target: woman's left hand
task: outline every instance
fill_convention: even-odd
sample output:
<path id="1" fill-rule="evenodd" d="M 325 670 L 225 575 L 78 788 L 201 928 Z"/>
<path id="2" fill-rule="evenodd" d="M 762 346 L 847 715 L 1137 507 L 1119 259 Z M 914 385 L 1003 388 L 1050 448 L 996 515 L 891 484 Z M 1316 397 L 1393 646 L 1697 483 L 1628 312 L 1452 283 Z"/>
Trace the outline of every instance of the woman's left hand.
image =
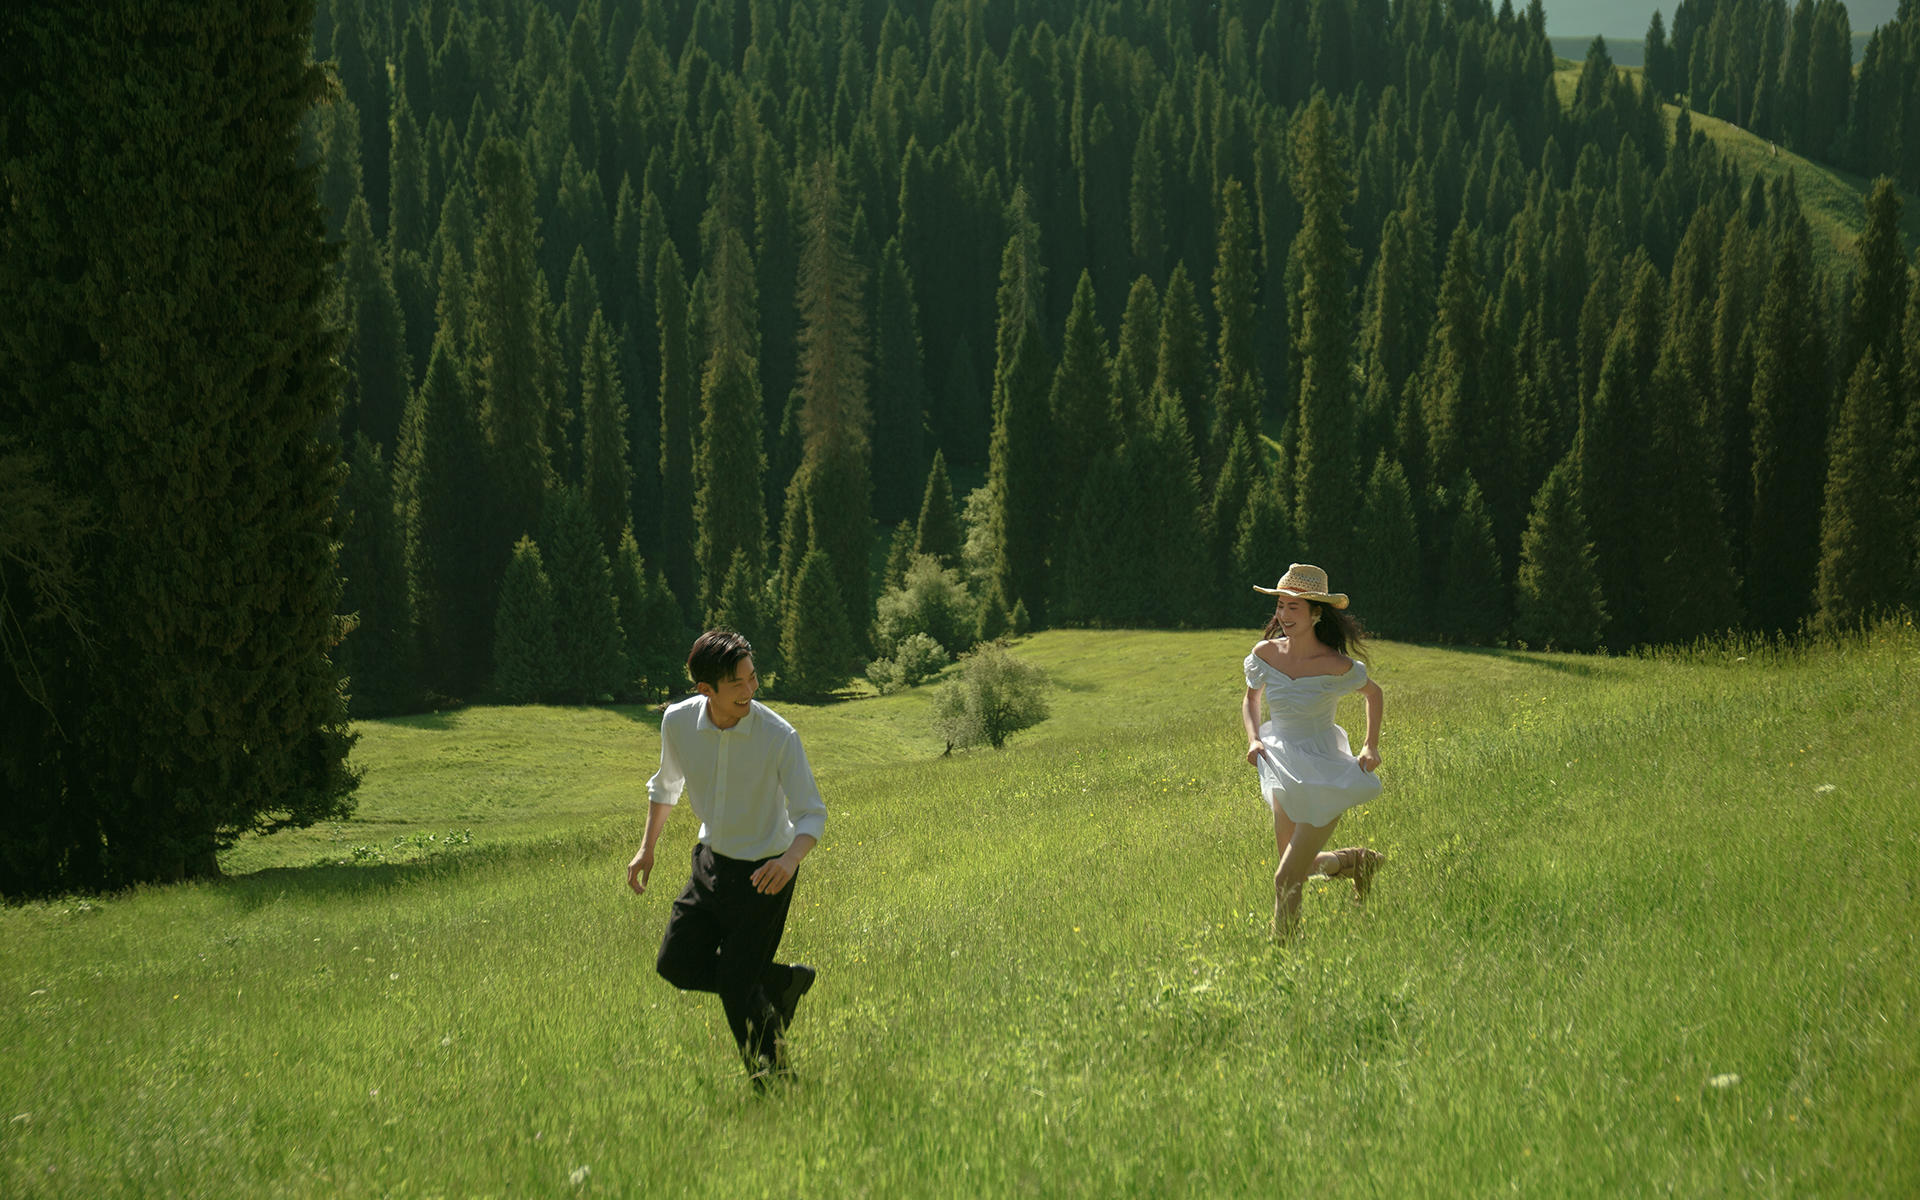
<path id="1" fill-rule="evenodd" d="M 1377 749 L 1373 747 L 1364 747 L 1357 757 L 1358 763 L 1362 769 L 1370 773 L 1376 771 L 1380 764 L 1381 758 Z"/>

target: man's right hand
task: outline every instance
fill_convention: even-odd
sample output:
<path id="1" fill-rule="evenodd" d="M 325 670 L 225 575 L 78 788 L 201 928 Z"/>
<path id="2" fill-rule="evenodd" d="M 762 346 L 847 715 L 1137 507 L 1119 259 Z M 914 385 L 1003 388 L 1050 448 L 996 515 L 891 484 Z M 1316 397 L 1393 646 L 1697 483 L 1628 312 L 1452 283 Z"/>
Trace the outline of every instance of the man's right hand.
<path id="1" fill-rule="evenodd" d="M 628 870 L 628 885 L 635 894 L 644 894 L 653 865 L 654 856 L 652 846 L 643 846 L 631 860 Z"/>

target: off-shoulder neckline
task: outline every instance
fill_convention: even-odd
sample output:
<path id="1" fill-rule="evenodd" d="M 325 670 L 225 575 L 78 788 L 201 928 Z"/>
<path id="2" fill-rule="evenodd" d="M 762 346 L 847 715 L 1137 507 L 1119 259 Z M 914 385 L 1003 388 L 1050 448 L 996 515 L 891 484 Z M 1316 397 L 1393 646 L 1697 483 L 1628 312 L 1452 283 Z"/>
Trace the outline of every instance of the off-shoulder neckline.
<path id="1" fill-rule="evenodd" d="M 1312 679 L 1340 679 L 1349 675 L 1361 665 L 1359 661 L 1348 656 L 1349 666 L 1343 672 L 1294 676 L 1281 669 L 1257 654 L 1257 650 L 1250 650 L 1247 657 L 1268 670 L 1292 682 L 1299 682 Z"/>

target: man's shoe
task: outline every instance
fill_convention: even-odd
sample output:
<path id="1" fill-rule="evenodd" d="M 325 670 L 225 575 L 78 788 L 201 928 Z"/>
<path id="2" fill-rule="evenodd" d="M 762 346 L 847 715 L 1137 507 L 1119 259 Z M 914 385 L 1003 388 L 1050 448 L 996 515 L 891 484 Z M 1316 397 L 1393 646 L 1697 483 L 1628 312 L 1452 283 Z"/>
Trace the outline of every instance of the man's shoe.
<path id="1" fill-rule="evenodd" d="M 817 971 L 809 966 L 794 963 L 791 967 L 791 979 L 774 1004 L 781 1019 L 782 1032 L 792 1025 L 799 1000 L 811 988 L 817 977 Z"/>

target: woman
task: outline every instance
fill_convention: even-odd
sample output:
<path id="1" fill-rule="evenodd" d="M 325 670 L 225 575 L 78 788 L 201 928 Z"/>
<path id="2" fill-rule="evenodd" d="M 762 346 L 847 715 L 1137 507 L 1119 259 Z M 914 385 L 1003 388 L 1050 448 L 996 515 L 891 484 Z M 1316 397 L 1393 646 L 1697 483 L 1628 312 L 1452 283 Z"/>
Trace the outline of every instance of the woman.
<path id="1" fill-rule="evenodd" d="M 1275 613 L 1244 663 L 1247 687 L 1241 712 L 1248 739 L 1247 761 L 1258 769 L 1263 795 L 1272 809 L 1279 863 L 1275 876 L 1274 936 L 1284 943 L 1297 928 L 1303 883 L 1312 874 L 1353 880 L 1356 902 L 1364 900 L 1383 855 L 1361 846 L 1322 852 L 1342 812 L 1380 793 L 1378 740 L 1383 709 L 1381 688 L 1368 678 L 1365 665 L 1348 655 L 1361 649 L 1362 628 L 1346 611 L 1348 596 L 1331 592 L 1324 569 L 1296 562 L 1272 589 L 1255 586 L 1257 591 L 1278 597 Z M 1353 756 L 1346 733 L 1333 719 L 1340 696 L 1357 691 L 1363 696 L 1367 733 L 1359 756 Z M 1263 727 L 1258 718 L 1263 693 L 1270 718 Z"/>

